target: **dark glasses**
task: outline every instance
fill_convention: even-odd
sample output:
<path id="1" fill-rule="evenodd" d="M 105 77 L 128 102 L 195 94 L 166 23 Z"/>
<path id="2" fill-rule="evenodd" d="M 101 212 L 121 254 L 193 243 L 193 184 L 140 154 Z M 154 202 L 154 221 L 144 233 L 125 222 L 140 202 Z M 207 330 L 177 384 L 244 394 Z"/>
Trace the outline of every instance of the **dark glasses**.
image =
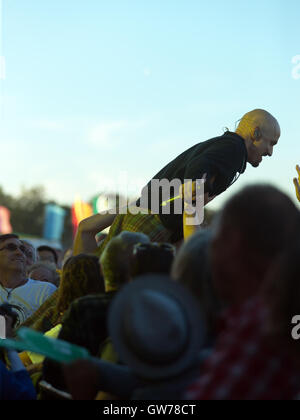
<path id="1" fill-rule="evenodd" d="M 10 252 L 14 252 L 19 249 L 22 253 L 26 255 L 26 247 L 23 245 L 18 246 L 18 245 L 11 243 L 6 245 L 2 248 L 0 248 L 0 251 L 6 250 Z"/>

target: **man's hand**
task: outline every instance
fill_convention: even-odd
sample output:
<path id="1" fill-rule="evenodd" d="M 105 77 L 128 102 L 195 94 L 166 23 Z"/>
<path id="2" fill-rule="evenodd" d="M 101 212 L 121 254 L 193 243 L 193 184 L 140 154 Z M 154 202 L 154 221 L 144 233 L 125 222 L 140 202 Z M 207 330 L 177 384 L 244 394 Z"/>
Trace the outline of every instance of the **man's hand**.
<path id="1" fill-rule="evenodd" d="M 197 196 L 199 195 L 200 187 L 201 186 L 197 185 L 196 181 L 189 181 L 188 183 L 181 185 L 180 191 L 179 192 L 180 196 L 184 199 L 184 203 L 191 205 L 191 203 L 195 201 Z M 213 200 L 216 196 L 209 196 L 209 193 L 205 193 L 204 196 L 204 206 Z M 204 184 L 206 181 L 207 173 L 206 175 L 206 172 L 203 176 Z M 212 184 L 215 179 L 215 177 L 214 176 L 211 181 Z"/>
<path id="2" fill-rule="evenodd" d="M 295 186 L 296 194 L 298 200 L 300 203 L 300 168 L 298 164 L 296 167 L 296 169 L 298 174 L 298 178 L 294 178 L 293 181 Z"/>
<path id="3" fill-rule="evenodd" d="M 190 181 L 186 183 L 181 185 L 179 192 L 180 196 L 184 199 L 184 203 L 191 205 L 196 199 L 196 197 L 200 195 L 199 194 L 201 190 L 201 185 L 195 181 Z M 205 184 L 206 180 L 207 174 L 205 172 L 202 179 Z M 204 192 L 204 187 L 203 190 Z"/>

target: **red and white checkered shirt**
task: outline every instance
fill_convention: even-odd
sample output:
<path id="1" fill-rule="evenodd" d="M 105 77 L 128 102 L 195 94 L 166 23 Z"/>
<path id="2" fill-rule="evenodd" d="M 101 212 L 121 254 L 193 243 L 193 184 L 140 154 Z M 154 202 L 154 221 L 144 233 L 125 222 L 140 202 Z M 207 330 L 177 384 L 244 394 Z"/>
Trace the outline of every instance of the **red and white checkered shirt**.
<path id="1" fill-rule="evenodd" d="M 225 318 L 226 326 L 217 341 L 216 346 L 199 373 L 199 378 L 188 390 L 185 397 L 191 400 L 288 400 L 295 399 L 300 390 L 300 369 L 295 364 L 284 348 L 275 347 L 272 348 L 265 343 L 263 328 L 265 324 L 267 313 L 261 301 L 257 299 L 251 301 L 239 308 L 229 312 Z"/>

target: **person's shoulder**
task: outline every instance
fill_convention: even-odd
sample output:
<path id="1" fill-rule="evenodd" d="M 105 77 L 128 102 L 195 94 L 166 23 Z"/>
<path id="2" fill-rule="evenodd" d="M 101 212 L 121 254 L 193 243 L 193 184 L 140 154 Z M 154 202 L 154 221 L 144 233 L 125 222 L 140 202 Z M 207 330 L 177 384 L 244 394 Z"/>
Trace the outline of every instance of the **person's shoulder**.
<path id="1" fill-rule="evenodd" d="M 76 300 L 72 303 L 72 308 L 82 309 L 86 307 L 91 309 L 94 307 L 98 307 L 102 305 L 107 305 L 112 300 L 115 295 L 115 292 L 111 292 L 107 293 L 103 293 L 95 295 L 89 295 L 81 297 Z"/>
<path id="2" fill-rule="evenodd" d="M 190 149 L 195 154 L 206 152 L 210 152 L 212 150 L 224 150 L 225 148 L 229 150 L 233 150 L 245 152 L 246 148 L 245 143 L 242 137 L 233 132 L 227 131 L 224 134 L 207 140 L 202 142 L 200 142 Z"/>
<path id="3" fill-rule="evenodd" d="M 77 299 L 72 303 L 67 311 L 64 316 L 64 323 L 73 319 L 78 319 L 82 320 L 88 318 L 93 318 L 97 313 L 99 317 L 106 312 L 116 292 L 112 293 L 103 293 L 95 295 L 88 295 Z"/>
<path id="4" fill-rule="evenodd" d="M 213 145 L 214 144 L 218 142 L 222 142 L 224 144 L 233 145 L 240 148 L 244 148 L 245 146 L 245 142 L 243 138 L 236 133 L 234 132 L 227 131 L 222 135 L 213 139 L 211 139 Z"/>
<path id="5" fill-rule="evenodd" d="M 29 278 L 27 283 L 27 287 L 29 287 L 33 289 L 37 289 L 48 290 L 52 292 L 55 292 L 57 289 L 57 287 L 51 283 L 34 280 L 30 278 Z"/>
<path id="6" fill-rule="evenodd" d="M 245 140 L 240 136 L 237 134 L 233 132 L 228 132 L 230 131 L 227 132 L 226 131 L 222 137 L 221 135 L 221 139 L 222 143 L 228 147 L 234 148 L 236 151 L 240 151 L 242 153 L 246 153 L 247 149 L 246 148 Z"/>
<path id="7" fill-rule="evenodd" d="M 230 161 L 233 167 L 236 167 L 237 171 L 242 173 L 245 169 L 245 165 L 247 158 L 247 151 L 244 139 L 237 134 L 229 131 L 223 134 L 223 136 L 213 139 L 210 145 L 207 149 L 207 156 L 218 159 L 226 160 Z"/>

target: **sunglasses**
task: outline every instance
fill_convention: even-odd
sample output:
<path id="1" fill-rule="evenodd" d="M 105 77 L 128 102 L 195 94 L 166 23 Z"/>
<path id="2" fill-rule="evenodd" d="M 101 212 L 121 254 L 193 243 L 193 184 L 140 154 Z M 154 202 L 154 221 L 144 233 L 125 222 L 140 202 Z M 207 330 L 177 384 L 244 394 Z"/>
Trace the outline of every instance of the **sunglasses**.
<path id="1" fill-rule="evenodd" d="M 23 245 L 17 246 L 19 245 L 14 244 L 10 243 L 12 244 L 8 244 L 2 248 L 0 248 L 0 251 L 6 250 L 10 252 L 14 252 L 19 249 L 22 253 L 26 255 L 26 247 Z"/>

